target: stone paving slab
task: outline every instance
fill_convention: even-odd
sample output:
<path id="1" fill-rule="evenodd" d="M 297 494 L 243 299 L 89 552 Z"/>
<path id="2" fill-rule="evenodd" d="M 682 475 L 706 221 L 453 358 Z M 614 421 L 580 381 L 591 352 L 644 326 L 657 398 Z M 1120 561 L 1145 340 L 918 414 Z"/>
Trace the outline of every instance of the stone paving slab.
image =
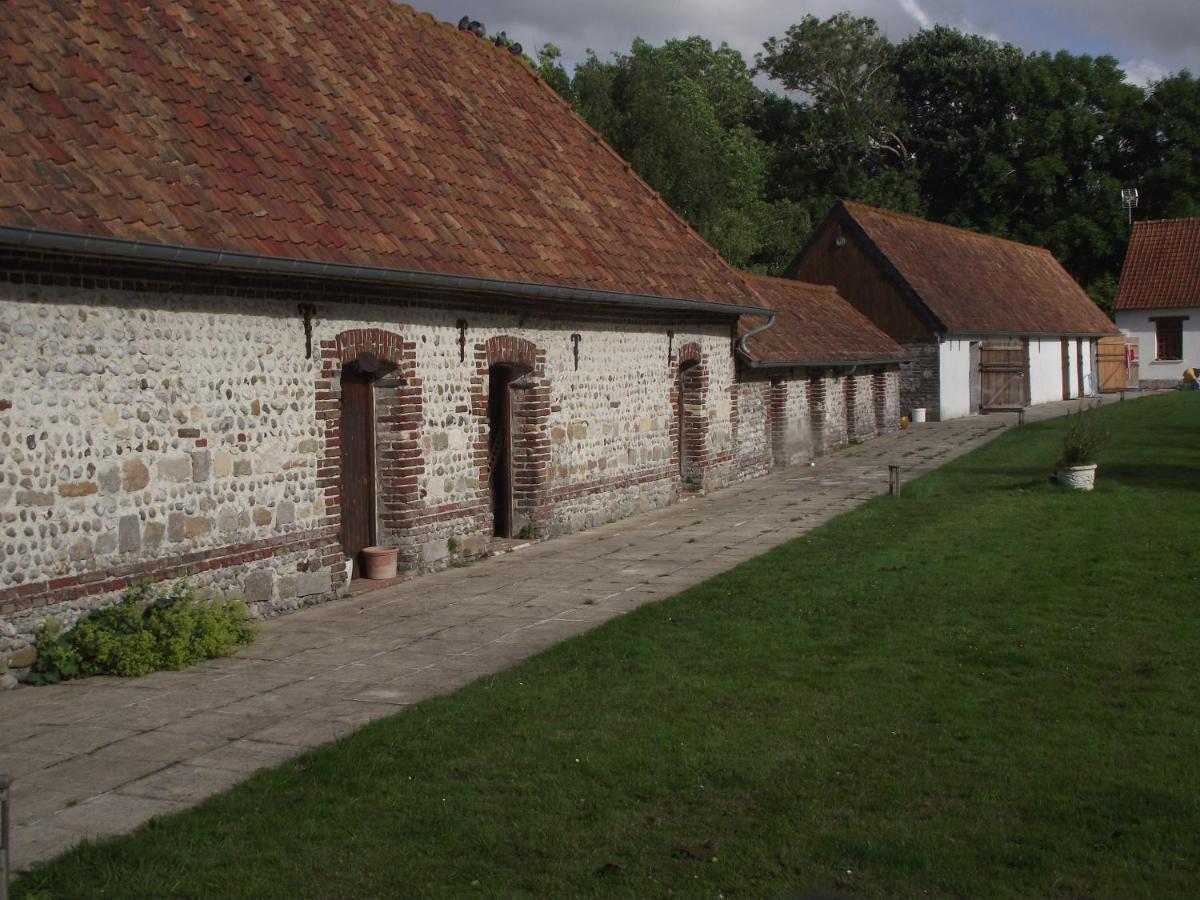
<path id="1" fill-rule="evenodd" d="M 100 678 L 0 693 L 0 769 L 13 774 L 13 864 L 18 870 L 62 851 L 82 838 L 119 834 L 227 789 L 247 776 L 429 697 L 443 694 L 643 605 L 669 596 L 810 530 L 888 489 L 888 462 L 902 464 L 906 481 L 982 444 L 1015 422 L 1015 414 L 919 425 L 723 490 L 689 498 L 674 506 L 520 549 L 467 567 L 450 569 L 267 621 L 257 642 L 232 658 L 209 661 L 183 672 L 156 673 L 139 679 Z M 1079 407 L 1076 401 L 1028 410 L 1028 422 Z"/>

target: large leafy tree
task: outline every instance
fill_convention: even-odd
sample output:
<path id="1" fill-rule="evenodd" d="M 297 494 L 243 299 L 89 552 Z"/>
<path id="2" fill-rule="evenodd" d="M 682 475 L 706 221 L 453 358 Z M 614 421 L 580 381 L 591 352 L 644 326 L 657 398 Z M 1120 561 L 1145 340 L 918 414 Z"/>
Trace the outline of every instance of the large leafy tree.
<path id="1" fill-rule="evenodd" d="M 1142 195 L 1138 214 L 1150 218 L 1200 217 L 1200 81 L 1189 72 L 1185 71 L 1153 83 L 1146 99 L 1133 140 L 1137 172 L 1130 179 L 1136 179 Z"/>
<path id="2" fill-rule="evenodd" d="M 765 42 L 752 71 L 735 50 L 695 37 L 652 45 L 638 39 L 628 51 L 603 59 L 593 52 L 568 75 L 553 44 L 539 51 L 537 69 L 659 192 L 734 264 L 774 273 L 783 268 L 836 198 L 844 197 L 1049 247 L 1103 307 L 1110 303 L 1128 232 L 1119 189 L 1138 186 L 1142 193 L 1141 217 L 1200 216 L 1200 83 L 1187 71 L 1163 79 L 1146 91 L 1129 83 L 1114 59 L 1066 53 L 1026 53 L 1016 47 L 937 25 L 894 45 L 871 19 L 840 13 L 823 20 L 811 15 Z M 752 80 L 756 71 L 768 76 L 778 89 L 763 91 Z"/>
<path id="3" fill-rule="evenodd" d="M 797 229 L 793 210 L 765 199 L 764 180 L 770 150 L 748 124 L 762 95 L 741 55 L 724 44 L 717 47 L 697 36 L 654 45 L 636 39 L 629 53 L 602 60 L 592 52 L 576 69 L 570 92 L 578 110 L 634 167 L 640 175 L 735 265 L 765 267 L 779 264 L 773 258 L 787 254 L 779 246 L 793 244 L 803 233 L 807 219 Z"/>

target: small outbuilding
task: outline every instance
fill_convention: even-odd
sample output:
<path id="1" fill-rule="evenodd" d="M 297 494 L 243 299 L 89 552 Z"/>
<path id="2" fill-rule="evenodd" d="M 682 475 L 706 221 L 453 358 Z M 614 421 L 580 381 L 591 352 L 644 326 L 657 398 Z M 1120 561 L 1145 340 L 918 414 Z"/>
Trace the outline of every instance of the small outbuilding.
<path id="1" fill-rule="evenodd" d="M 1047 250 L 842 200 L 833 208 L 789 267 L 789 278 L 832 285 L 857 309 L 910 352 L 910 359 L 900 369 L 900 401 L 903 410 L 925 408 L 930 419 L 946 419 L 1096 394 L 1096 342 L 1101 336 L 1118 334 L 1116 328 Z"/>
<path id="2" fill-rule="evenodd" d="M 760 429 L 747 425 L 740 430 L 738 471 L 757 472 L 775 465 L 795 464 L 843 445 L 898 429 L 900 414 L 900 363 L 909 356 L 905 349 L 870 322 L 831 287 L 766 276 L 746 276 L 762 301 L 777 314 L 769 329 L 752 329 L 753 320 L 743 323 L 740 344 L 737 410 L 749 421 L 762 421 Z"/>
<path id="3" fill-rule="evenodd" d="M 1116 324 L 1125 335 L 1136 342 L 1140 384 L 1144 386 L 1169 386 L 1179 383 L 1183 369 L 1200 366 L 1200 218 L 1135 222 L 1123 266 L 1115 304 Z"/>

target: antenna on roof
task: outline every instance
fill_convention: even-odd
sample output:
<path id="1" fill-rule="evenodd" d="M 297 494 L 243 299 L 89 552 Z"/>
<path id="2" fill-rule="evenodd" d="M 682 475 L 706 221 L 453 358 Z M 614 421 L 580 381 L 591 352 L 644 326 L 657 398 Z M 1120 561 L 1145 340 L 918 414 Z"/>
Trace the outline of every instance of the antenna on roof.
<path id="1" fill-rule="evenodd" d="M 1139 198 L 1139 193 L 1137 189 L 1133 188 L 1126 188 L 1121 190 L 1121 198 L 1122 206 L 1127 212 L 1128 223 L 1131 227 L 1133 210 L 1138 206 Z"/>

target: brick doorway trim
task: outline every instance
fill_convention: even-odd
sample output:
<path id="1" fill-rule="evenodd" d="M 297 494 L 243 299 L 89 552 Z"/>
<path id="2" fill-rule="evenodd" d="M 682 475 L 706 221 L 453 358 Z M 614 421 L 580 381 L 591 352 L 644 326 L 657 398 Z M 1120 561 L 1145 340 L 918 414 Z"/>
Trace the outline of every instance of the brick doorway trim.
<path id="1" fill-rule="evenodd" d="M 479 491 L 486 508 L 486 534 L 494 531 L 493 513 L 490 498 L 489 412 L 490 370 L 493 366 L 504 366 L 513 369 L 511 431 L 511 482 L 514 534 L 529 525 L 535 533 L 544 533 L 549 521 L 548 497 L 550 442 L 547 428 L 550 412 L 550 385 L 545 373 L 545 351 L 526 339 L 502 334 L 474 346 L 475 373 L 471 381 L 472 414 L 476 422 L 474 456 L 479 478 Z"/>
<path id="2" fill-rule="evenodd" d="M 331 568 L 335 588 L 346 583 L 341 546 L 341 379 L 343 367 L 377 360 L 377 376 L 373 385 L 375 422 L 375 473 L 376 511 L 379 533 L 399 543 L 401 567 L 409 568 L 417 562 L 417 542 L 403 540 L 419 516 L 420 487 L 418 478 L 426 471 L 419 438 L 423 418 L 421 384 L 416 371 L 416 344 L 383 329 L 357 329 L 340 332 L 334 339 L 320 342 L 321 371 L 316 383 L 316 414 L 324 431 L 323 451 L 318 463 L 317 485 L 324 498 L 325 513 L 322 525 L 335 526 L 335 540 L 322 562 Z"/>
<path id="3" fill-rule="evenodd" d="M 671 428 L 672 468 L 679 479 L 682 490 L 696 490 L 703 487 L 705 476 L 710 464 L 707 406 L 709 368 L 698 343 L 692 342 L 681 346 L 675 361 L 675 375 L 672 381 L 671 405 L 673 412 Z"/>

